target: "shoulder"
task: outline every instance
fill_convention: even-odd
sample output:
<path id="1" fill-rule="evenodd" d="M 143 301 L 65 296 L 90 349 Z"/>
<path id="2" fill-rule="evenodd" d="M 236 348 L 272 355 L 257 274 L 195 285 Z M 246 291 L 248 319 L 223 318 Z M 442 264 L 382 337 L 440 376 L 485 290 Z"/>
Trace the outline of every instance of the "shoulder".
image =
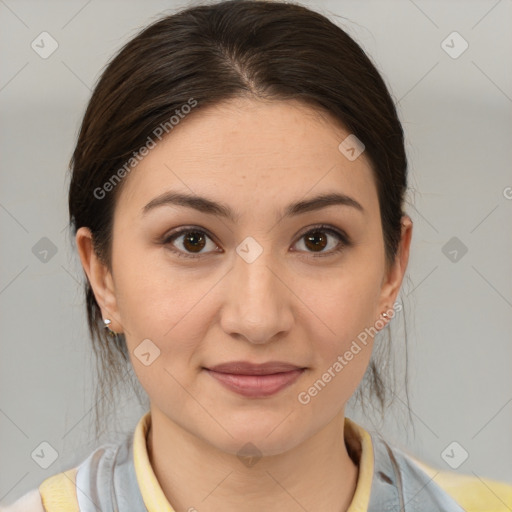
<path id="1" fill-rule="evenodd" d="M 0 512 L 78 512 L 79 510 L 76 489 L 76 477 L 77 467 L 54 475 L 46 479 L 40 484 L 38 488 L 31 490 L 9 506 L 5 507 L 0 507 Z"/>
<path id="2" fill-rule="evenodd" d="M 466 474 L 461 474 L 454 471 L 439 470 L 409 455 L 410 458 L 420 470 L 424 471 L 433 481 L 447 493 L 468 512 L 510 512 L 512 505 L 512 484 L 509 484 L 495 480 Z"/>
<path id="3" fill-rule="evenodd" d="M 77 489 L 97 489 L 98 479 L 110 483 L 110 479 L 106 475 L 110 476 L 112 468 L 115 463 L 115 456 L 126 443 L 117 444 L 105 444 L 92 451 L 89 456 L 76 466 L 60 473 L 55 474 L 45 479 L 37 488 L 30 491 L 9 506 L 5 507 L 0 506 L 0 512 L 80 512 L 80 498 L 77 494 Z M 81 481 L 77 487 L 77 480 Z"/>
<path id="4" fill-rule="evenodd" d="M 28 492 L 21 497 L 9 506 L 5 507 L 0 507 L 0 512 L 45 512 L 39 490 L 37 488 Z"/>
<path id="5" fill-rule="evenodd" d="M 512 505 L 512 485 L 487 478 L 436 469 L 412 457 L 411 458 L 415 464 L 426 473 L 445 491 L 451 496 L 468 512 L 510 512 Z"/>

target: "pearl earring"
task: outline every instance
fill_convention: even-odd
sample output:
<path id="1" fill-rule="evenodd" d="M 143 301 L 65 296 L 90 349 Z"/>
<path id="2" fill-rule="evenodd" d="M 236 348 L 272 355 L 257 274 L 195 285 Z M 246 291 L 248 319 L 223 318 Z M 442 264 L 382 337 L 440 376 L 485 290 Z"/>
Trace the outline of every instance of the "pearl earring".
<path id="1" fill-rule="evenodd" d="M 105 326 L 105 327 L 108 331 L 108 334 L 111 336 L 116 336 L 117 334 L 116 332 L 110 329 L 109 325 L 111 324 L 111 320 L 106 318 L 104 319 L 103 319 Z"/>

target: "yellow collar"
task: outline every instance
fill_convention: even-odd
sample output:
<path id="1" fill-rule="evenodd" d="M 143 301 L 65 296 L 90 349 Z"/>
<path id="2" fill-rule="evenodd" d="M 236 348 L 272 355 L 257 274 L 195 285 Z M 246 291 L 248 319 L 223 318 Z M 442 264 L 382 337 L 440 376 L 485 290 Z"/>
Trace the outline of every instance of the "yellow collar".
<path id="1" fill-rule="evenodd" d="M 143 499 L 148 512 L 175 512 L 165 496 L 151 466 L 147 450 L 146 439 L 151 420 L 150 412 L 148 412 L 139 420 L 134 433 L 133 448 L 135 472 Z M 355 494 L 347 512 L 366 512 L 368 508 L 374 468 L 374 459 L 372 441 L 368 432 L 349 418 L 345 418 L 344 427 L 344 435 L 346 444 L 359 460 L 359 471 Z"/>

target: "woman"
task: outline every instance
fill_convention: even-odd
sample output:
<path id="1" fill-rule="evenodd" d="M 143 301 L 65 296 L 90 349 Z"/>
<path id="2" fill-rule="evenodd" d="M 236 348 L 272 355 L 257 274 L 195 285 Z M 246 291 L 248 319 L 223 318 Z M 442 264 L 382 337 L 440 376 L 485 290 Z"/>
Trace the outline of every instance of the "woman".
<path id="1" fill-rule="evenodd" d="M 386 394 L 378 367 L 370 359 L 378 334 L 402 308 L 397 296 L 407 267 L 413 224 L 403 208 L 408 177 L 402 128 L 389 92 L 375 67 L 360 48 L 341 28 L 309 9 L 294 4 L 241 1 L 194 7 L 157 21 L 131 40 L 107 67 L 89 102 L 72 160 L 69 208 L 78 251 L 87 278 L 86 298 L 89 327 L 105 369 L 113 375 L 128 361 L 148 396 L 151 408 L 140 420 L 133 435 L 120 444 L 102 445 L 77 467 L 51 477 L 12 506 L 12 510 L 152 511 L 383 511 L 454 511 L 507 510 L 504 500 L 512 497 L 512 487 L 492 481 L 493 493 L 476 490 L 475 479 L 432 469 L 345 417 L 345 405 L 367 375 L 382 405 Z"/>

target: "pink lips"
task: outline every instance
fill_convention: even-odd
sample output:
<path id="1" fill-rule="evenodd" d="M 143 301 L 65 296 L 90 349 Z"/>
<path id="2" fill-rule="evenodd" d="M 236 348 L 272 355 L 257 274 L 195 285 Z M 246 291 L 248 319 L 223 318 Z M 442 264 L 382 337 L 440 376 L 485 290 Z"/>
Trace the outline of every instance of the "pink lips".
<path id="1" fill-rule="evenodd" d="M 226 387 L 244 396 L 256 398 L 270 396 L 285 388 L 295 382 L 305 369 L 305 368 L 282 362 L 270 362 L 262 364 L 254 364 L 242 361 L 220 364 L 209 368 L 204 368 L 208 373 Z"/>

